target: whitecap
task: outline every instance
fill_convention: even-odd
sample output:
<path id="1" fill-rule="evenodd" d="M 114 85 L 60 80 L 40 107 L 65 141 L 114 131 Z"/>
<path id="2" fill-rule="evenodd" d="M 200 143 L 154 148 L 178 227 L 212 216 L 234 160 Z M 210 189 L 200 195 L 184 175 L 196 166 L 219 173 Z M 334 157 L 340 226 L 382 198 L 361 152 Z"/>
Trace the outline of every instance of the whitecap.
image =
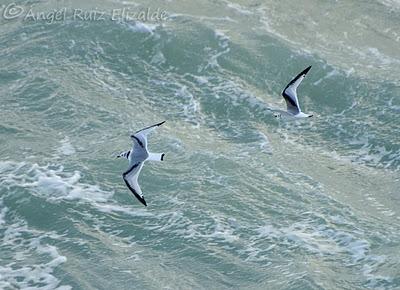
<path id="1" fill-rule="evenodd" d="M 66 137 L 60 141 L 61 145 L 58 149 L 58 152 L 61 154 L 66 155 L 66 156 L 75 154 L 76 152 L 75 148 L 74 148 L 70 142 L 69 138 L 67 137 Z"/>
<path id="2" fill-rule="evenodd" d="M 148 216 L 149 213 L 116 204 L 110 199 L 114 196 L 114 191 L 103 190 L 97 185 L 89 184 L 81 182 L 82 174 L 76 170 L 73 172 L 65 172 L 64 167 L 60 166 L 53 166 L 48 165 L 44 166 L 35 163 L 33 164 L 8 161 L 0 161 L 0 183 L 9 187 L 22 187 L 28 189 L 31 194 L 44 198 L 47 202 L 57 203 L 64 201 L 75 201 L 89 204 L 101 212 L 123 214 L 135 216 Z M 2 215 L 0 211 L 0 225 Z"/>
<path id="3" fill-rule="evenodd" d="M 133 24 L 127 24 L 128 28 L 135 32 L 151 34 L 155 33 L 153 32 L 160 26 L 157 24 L 152 24 L 140 22 L 141 21 L 137 21 Z"/>
<path id="4" fill-rule="evenodd" d="M 61 236 L 53 232 L 43 232 L 39 230 L 29 228 L 26 222 L 18 219 L 15 215 L 6 216 L 6 213 L 9 209 L 3 205 L 4 195 L 0 202 L 2 209 L 0 216 L 0 229 L 2 230 L 0 236 L 0 242 L 2 245 L 2 253 L 8 256 L 13 256 L 13 258 L 8 260 L 4 257 L 0 266 L 0 289 L 14 288 L 23 289 L 73 289 L 67 285 L 59 285 L 61 281 L 53 273 L 56 268 L 67 261 L 66 257 L 60 254 L 56 246 L 41 241 L 44 239 L 53 241 Z"/>

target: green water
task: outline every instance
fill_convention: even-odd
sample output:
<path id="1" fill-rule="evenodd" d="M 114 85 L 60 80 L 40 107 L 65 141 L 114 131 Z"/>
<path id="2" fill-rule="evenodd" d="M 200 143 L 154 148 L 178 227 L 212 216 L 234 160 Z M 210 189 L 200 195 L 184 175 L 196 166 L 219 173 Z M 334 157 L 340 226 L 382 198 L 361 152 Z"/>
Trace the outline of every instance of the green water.
<path id="1" fill-rule="evenodd" d="M 399 125 L 400 101 L 400 4 L 398 0 L 334 1 L 308 0 L 296 1 L 151 1 L 134 1 L 17 1 L 11 12 L 22 14 L 7 20 L 4 13 L 10 3 L 3 3 L 0 21 L 0 289 L 400 289 L 400 129 Z M 163 120 L 167 121 L 149 139 L 150 151 L 166 153 L 165 163 L 146 163 L 139 179 L 148 207 L 144 208 L 126 188 L 121 175 L 127 168 L 127 162 L 114 158 L 116 154 L 131 147 L 129 133 Z M 301 108 L 315 117 L 304 120 L 275 119 L 272 111 L 286 107 L 280 92 L 290 79 L 309 65 L 313 66 L 298 90 Z M 147 9 L 166 11 L 169 19 L 159 21 L 111 20 L 112 10 L 125 8 L 135 12 Z M 67 11 L 61 20 L 23 18 L 31 7 L 34 13 Z M 104 19 L 73 19 L 73 10 L 104 12 Z"/>

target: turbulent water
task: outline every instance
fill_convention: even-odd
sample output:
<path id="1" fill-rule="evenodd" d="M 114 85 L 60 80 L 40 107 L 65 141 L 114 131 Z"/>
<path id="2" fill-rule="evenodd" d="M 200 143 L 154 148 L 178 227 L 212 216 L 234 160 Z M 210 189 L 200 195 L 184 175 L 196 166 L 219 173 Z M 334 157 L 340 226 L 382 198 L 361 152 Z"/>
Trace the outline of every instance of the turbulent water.
<path id="1" fill-rule="evenodd" d="M 400 2 L 396 0 L 334 1 L 309 0 L 217 1 L 133 1 L 23 1 L 2 4 L 0 25 L 0 289 L 387 289 L 400 289 Z M 165 124 L 151 135 L 149 146 L 152 151 L 166 153 L 165 162 L 145 164 L 139 179 L 148 207 L 143 207 L 127 189 L 121 175 L 128 167 L 127 161 L 115 159 L 116 154 L 131 147 L 129 134 L 140 128 L 165 120 Z M 310 64 L 312 68 L 298 90 L 303 111 L 314 114 L 313 118 L 294 121 L 274 118 L 273 111 L 286 107 L 280 92 L 290 79 Z M 113 19 L 112 10 L 126 7 L 133 11 L 153 10 L 166 11 L 168 19 Z M 73 10 L 105 12 L 85 19 L 73 17 Z M 51 11 L 64 11 L 61 19 L 52 20 Z"/>

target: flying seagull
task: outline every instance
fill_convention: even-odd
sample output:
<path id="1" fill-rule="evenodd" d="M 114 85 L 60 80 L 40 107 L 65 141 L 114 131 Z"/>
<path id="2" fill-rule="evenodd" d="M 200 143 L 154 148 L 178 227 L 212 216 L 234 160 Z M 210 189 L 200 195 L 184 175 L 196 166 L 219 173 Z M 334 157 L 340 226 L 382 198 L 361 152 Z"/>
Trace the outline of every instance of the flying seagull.
<path id="1" fill-rule="evenodd" d="M 165 154 L 163 153 L 152 153 L 148 152 L 147 145 L 147 135 L 155 129 L 165 123 L 165 120 L 163 122 L 147 127 L 136 132 L 130 136 L 133 142 L 132 149 L 128 151 L 120 153 L 116 158 L 122 157 L 128 159 L 129 163 L 129 169 L 123 173 L 123 178 L 127 186 L 134 195 L 143 205 L 147 206 L 146 202 L 143 195 L 138 182 L 138 177 L 145 161 L 163 161 Z"/>
<path id="2" fill-rule="evenodd" d="M 308 72 L 311 68 L 311 65 L 304 70 L 300 73 L 292 80 L 289 83 L 285 88 L 282 93 L 282 95 L 286 102 L 287 106 L 287 111 L 282 113 L 285 115 L 297 118 L 305 118 L 314 116 L 311 114 L 306 114 L 301 111 L 298 100 L 297 93 L 297 89 L 300 84 L 303 80 Z M 278 113 L 274 115 L 279 118 L 282 114 Z"/>

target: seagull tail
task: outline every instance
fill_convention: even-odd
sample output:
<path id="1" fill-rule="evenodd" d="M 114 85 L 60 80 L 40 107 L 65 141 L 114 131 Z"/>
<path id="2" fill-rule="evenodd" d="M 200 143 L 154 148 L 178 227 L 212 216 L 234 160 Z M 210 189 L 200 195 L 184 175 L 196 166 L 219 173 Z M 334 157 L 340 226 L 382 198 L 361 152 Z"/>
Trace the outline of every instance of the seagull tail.
<path id="1" fill-rule="evenodd" d="M 165 154 L 163 153 L 149 153 L 149 158 L 148 156 L 147 160 L 152 161 L 163 161 L 164 159 Z"/>

